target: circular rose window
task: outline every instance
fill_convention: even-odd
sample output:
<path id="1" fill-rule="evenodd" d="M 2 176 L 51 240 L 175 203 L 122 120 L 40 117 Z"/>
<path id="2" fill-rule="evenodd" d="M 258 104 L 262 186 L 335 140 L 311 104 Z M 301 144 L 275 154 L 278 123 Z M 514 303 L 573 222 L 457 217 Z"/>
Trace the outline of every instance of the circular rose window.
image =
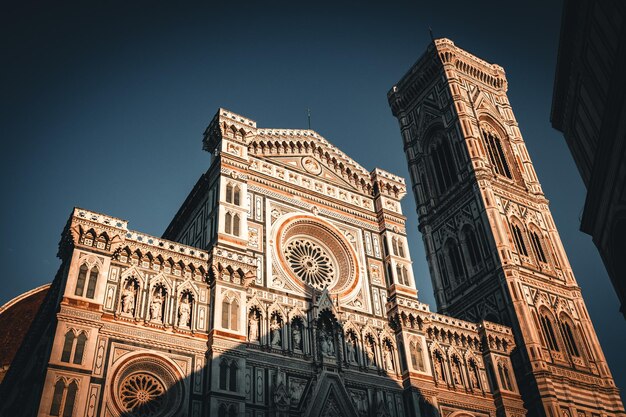
<path id="1" fill-rule="evenodd" d="M 356 256 L 348 241 L 331 225 L 314 217 L 306 215 L 296 215 L 285 220 L 276 229 L 275 249 L 285 275 L 293 282 L 302 287 L 322 290 L 326 288 L 333 293 L 346 293 L 355 287 L 358 278 Z"/>
<path id="2" fill-rule="evenodd" d="M 147 355 L 132 358 L 127 361 L 116 371 L 111 388 L 114 403 L 120 416 L 131 417 L 165 417 L 174 415 L 179 409 L 182 401 L 183 390 L 180 376 L 176 372 L 164 359 Z"/>
<path id="3" fill-rule="evenodd" d="M 326 249 L 313 241 L 302 238 L 297 238 L 291 240 L 287 245 L 285 251 L 285 257 L 288 262 L 291 269 L 302 281 L 311 286 L 318 289 L 323 289 L 334 281 L 336 267 L 334 261 L 328 254 Z"/>

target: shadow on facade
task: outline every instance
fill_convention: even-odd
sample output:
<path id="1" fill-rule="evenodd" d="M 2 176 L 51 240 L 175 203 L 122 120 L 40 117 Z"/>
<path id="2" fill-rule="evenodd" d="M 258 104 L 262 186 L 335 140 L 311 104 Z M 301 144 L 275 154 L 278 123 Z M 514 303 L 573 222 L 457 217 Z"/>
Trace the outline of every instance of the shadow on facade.
<path id="1" fill-rule="evenodd" d="M 106 415 L 106 406 L 125 417 L 176 415 L 228 417 L 239 416 L 438 416 L 436 407 L 423 399 L 420 390 L 403 381 L 402 375 L 407 376 L 406 359 L 400 357 L 393 341 L 360 338 L 351 330 L 344 327 L 330 310 L 323 310 L 307 323 L 298 317 L 285 324 L 279 315 L 270 313 L 269 320 L 264 321 L 255 306 L 248 311 L 248 342 L 232 342 L 232 338 L 214 332 L 207 347 L 206 364 L 185 377 L 177 377 L 181 372 L 175 361 L 166 360 L 151 347 L 151 352 L 140 349 L 105 377 L 110 392 L 98 406 L 99 412 L 95 415 Z"/>

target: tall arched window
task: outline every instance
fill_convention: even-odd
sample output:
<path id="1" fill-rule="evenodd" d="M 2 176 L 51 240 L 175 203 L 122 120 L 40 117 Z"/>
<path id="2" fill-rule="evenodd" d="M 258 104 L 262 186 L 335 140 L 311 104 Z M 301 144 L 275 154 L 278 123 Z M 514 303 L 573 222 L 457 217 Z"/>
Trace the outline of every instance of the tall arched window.
<path id="1" fill-rule="evenodd" d="M 401 239 L 398 239 L 398 252 L 399 256 L 404 258 L 405 256 L 405 254 L 403 242 Z"/>
<path id="2" fill-rule="evenodd" d="M 560 351 L 552 323 L 552 321 L 545 313 L 540 315 L 540 320 L 543 332 L 544 332 L 545 338 L 547 342 L 550 349 L 556 351 Z"/>
<path id="3" fill-rule="evenodd" d="M 229 369 L 230 367 L 228 361 L 224 359 L 220 362 L 219 369 L 219 388 L 223 390 L 226 390 L 228 386 Z"/>
<path id="4" fill-rule="evenodd" d="M 95 294 L 95 290 L 99 272 L 97 268 L 98 267 L 93 267 L 91 270 L 87 287 L 86 296 L 88 298 L 93 299 Z"/>
<path id="5" fill-rule="evenodd" d="M 229 390 L 234 392 L 237 391 L 237 365 L 235 361 L 232 361 L 230 366 L 229 377 Z"/>
<path id="6" fill-rule="evenodd" d="M 228 212 L 225 215 L 225 225 L 224 227 L 225 233 L 231 234 L 232 232 L 232 214 Z"/>
<path id="7" fill-rule="evenodd" d="M 538 234 L 534 231 L 530 231 L 530 238 L 533 249 L 538 260 L 543 263 L 547 263 L 547 258 L 546 258 L 541 239 Z"/>
<path id="8" fill-rule="evenodd" d="M 238 187 L 234 187 L 233 192 L 233 204 L 237 205 L 238 207 L 240 204 L 240 188 Z"/>
<path id="9" fill-rule="evenodd" d="M 222 303 L 222 327 L 226 329 L 230 329 L 238 332 L 239 314 L 239 304 L 237 299 L 232 299 L 225 297 Z"/>
<path id="10" fill-rule="evenodd" d="M 571 356 L 580 357 L 580 352 L 577 345 L 572 328 L 567 320 L 562 318 L 560 322 L 560 326 L 562 335 L 565 342 L 566 348 L 568 352 Z"/>
<path id="11" fill-rule="evenodd" d="M 77 394 L 78 386 L 76 381 L 72 381 L 67 388 L 63 380 L 59 379 L 55 384 L 53 396 L 50 411 L 50 416 L 68 417 L 72 417 L 76 395 Z"/>
<path id="12" fill-rule="evenodd" d="M 522 232 L 519 226 L 515 223 L 511 223 L 510 226 L 511 231 L 515 246 L 518 253 L 527 257 L 528 257 L 528 252 L 524 241 Z"/>
<path id="13" fill-rule="evenodd" d="M 50 416 L 60 416 L 61 404 L 63 400 L 63 397 L 65 389 L 64 381 L 60 379 L 55 383 L 53 396 L 50 411 Z"/>
<path id="14" fill-rule="evenodd" d="M 233 188 L 232 184 L 228 183 L 226 187 L 226 202 L 229 203 L 233 203 Z"/>
<path id="15" fill-rule="evenodd" d="M 475 234 L 473 229 L 469 226 L 464 226 L 462 233 L 464 242 L 466 246 L 470 264 L 474 269 L 477 268 L 481 261 L 482 257 L 478 241 Z"/>
<path id="16" fill-rule="evenodd" d="M 66 334 L 65 333 L 65 337 L 61 358 L 61 362 L 65 362 L 69 363 L 70 362 L 75 336 L 74 332 L 72 330 L 68 330 Z"/>
<path id="17" fill-rule="evenodd" d="M 512 179 L 512 175 L 507 162 L 500 138 L 494 133 L 483 130 L 482 132 L 488 153 L 490 161 L 494 169 L 497 174 Z"/>
<path id="18" fill-rule="evenodd" d="M 503 363 L 498 363 L 498 371 L 502 385 L 502 388 L 511 391 L 512 387 L 509 373 L 508 368 L 507 366 L 502 364 Z"/>
<path id="19" fill-rule="evenodd" d="M 393 255 L 398 256 L 398 242 L 396 238 L 394 238 L 396 237 L 392 238 L 392 243 Z"/>
<path id="20" fill-rule="evenodd" d="M 449 239 L 446 243 L 446 250 L 452 271 L 451 271 L 456 282 L 464 281 L 465 277 L 465 274 L 463 262 L 461 256 L 458 245 L 453 239 Z"/>
<path id="21" fill-rule="evenodd" d="M 82 333 L 77 337 L 76 345 L 74 353 L 73 363 L 76 364 L 80 365 L 82 363 L 85 346 L 87 340 L 87 336 L 84 332 L 80 332 Z"/>
<path id="22" fill-rule="evenodd" d="M 238 214 L 234 214 L 236 215 L 233 215 L 233 229 L 232 234 L 236 236 L 239 236 L 240 234 L 240 218 Z"/>
<path id="23" fill-rule="evenodd" d="M 86 278 L 88 272 L 88 268 L 86 264 L 82 264 L 84 265 L 81 265 L 77 279 L 75 291 L 75 295 L 77 296 L 81 296 L 83 295 Z"/>
<path id="24" fill-rule="evenodd" d="M 432 166 L 433 176 L 435 178 L 439 194 L 443 194 L 448 188 L 457 182 L 457 177 L 456 166 L 450 145 L 447 136 L 441 131 L 435 133 L 433 139 L 429 154 Z"/>

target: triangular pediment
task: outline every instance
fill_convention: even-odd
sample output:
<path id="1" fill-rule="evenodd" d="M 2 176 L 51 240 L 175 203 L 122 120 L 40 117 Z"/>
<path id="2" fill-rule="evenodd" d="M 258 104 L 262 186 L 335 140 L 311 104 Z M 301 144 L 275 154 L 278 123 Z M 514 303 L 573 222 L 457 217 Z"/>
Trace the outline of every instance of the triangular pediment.
<path id="1" fill-rule="evenodd" d="M 335 374 L 324 372 L 321 376 L 316 388 L 312 394 L 310 405 L 303 415 L 306 417 L 358 417 L 358 413 L 354 407 L 350 394 L 348 393 L 339 376 Z"/>
<path id="2" fill-rule="evenodd" d="M 373 188 L 370 172 L 314 131 L 306 130 L 262 129 L 248 145 L 248 154 L 267 161 L 344 187 L 353 189 L 358 192 L 370 194 Z"/>

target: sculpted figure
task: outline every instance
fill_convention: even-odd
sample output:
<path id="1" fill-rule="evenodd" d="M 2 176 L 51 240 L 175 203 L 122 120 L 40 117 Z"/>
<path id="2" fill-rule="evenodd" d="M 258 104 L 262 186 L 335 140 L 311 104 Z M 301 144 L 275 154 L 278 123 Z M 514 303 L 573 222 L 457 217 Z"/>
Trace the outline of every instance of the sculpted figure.
<path id="1" fill-rule="evenodd" d="M 299 324 L 295 324 L 292 331 L 293 343 L 295 349 L 302 350 L 302 333 Z"/>
<path id="2" fill-rule="evenodd" d="M 393 362 L 390 350 L 387 346 L 384 350 L 385 368 L 390 371 L 393 371 L 394 369 Z"/>
<path id="3" fill-rule="evenodd" d="M 183 296 L 180 303 L 178 316 L 179 318 L 179 327 L 189 327 L 189 323 L 191 310 L 191 306 L 187 296 Z"/>
<path id="4" fill-rule="evenodd" d="M 253 314 L 251 318 L 249 320 L 249 340 L 252 341 L 258 341 L 259 337 L 259 333 L 258 329 L 259 325 L 259 322 L 256 316 L 256 314 Z"/>
<path id="5" fill-rule="evenodd" d="M 134 314 L 135 290 L 133 284 L 129 283 L 127 287 L 123 291 L 121 300 L 122 304 L 122 313 Z"/>
<path id="6" fill-rule="evenodd" d="M 375 358 L 374 349 L 372 345 L 373 344 L 369 342 L 367 343 L 366 344 L 366 365 L 371 366 L 375 366 Z"/>
<path id="7" fill-rule="evenodd" d="M 163 298 L 158 288 L 155 293 L 151 302 L 150 309 L 150 318 L 153 320 L 161 320 L 162 310 Z"/>
<path id="8" fill-rule="evenodd" d="M 276 347 L 280 347 L 281 345 L 280 324 L 277 320 L 276 318 L 273 318 L 270 325 L 271 335 L 271 345 Z"/>
<path id="9" fill-rule="evenodd" d="M 354 340 L 352 338 L 348 340 L 347 347 L 347 358 L 349 363 L 355 363 L 357 362 L 355 352 Z"/>

